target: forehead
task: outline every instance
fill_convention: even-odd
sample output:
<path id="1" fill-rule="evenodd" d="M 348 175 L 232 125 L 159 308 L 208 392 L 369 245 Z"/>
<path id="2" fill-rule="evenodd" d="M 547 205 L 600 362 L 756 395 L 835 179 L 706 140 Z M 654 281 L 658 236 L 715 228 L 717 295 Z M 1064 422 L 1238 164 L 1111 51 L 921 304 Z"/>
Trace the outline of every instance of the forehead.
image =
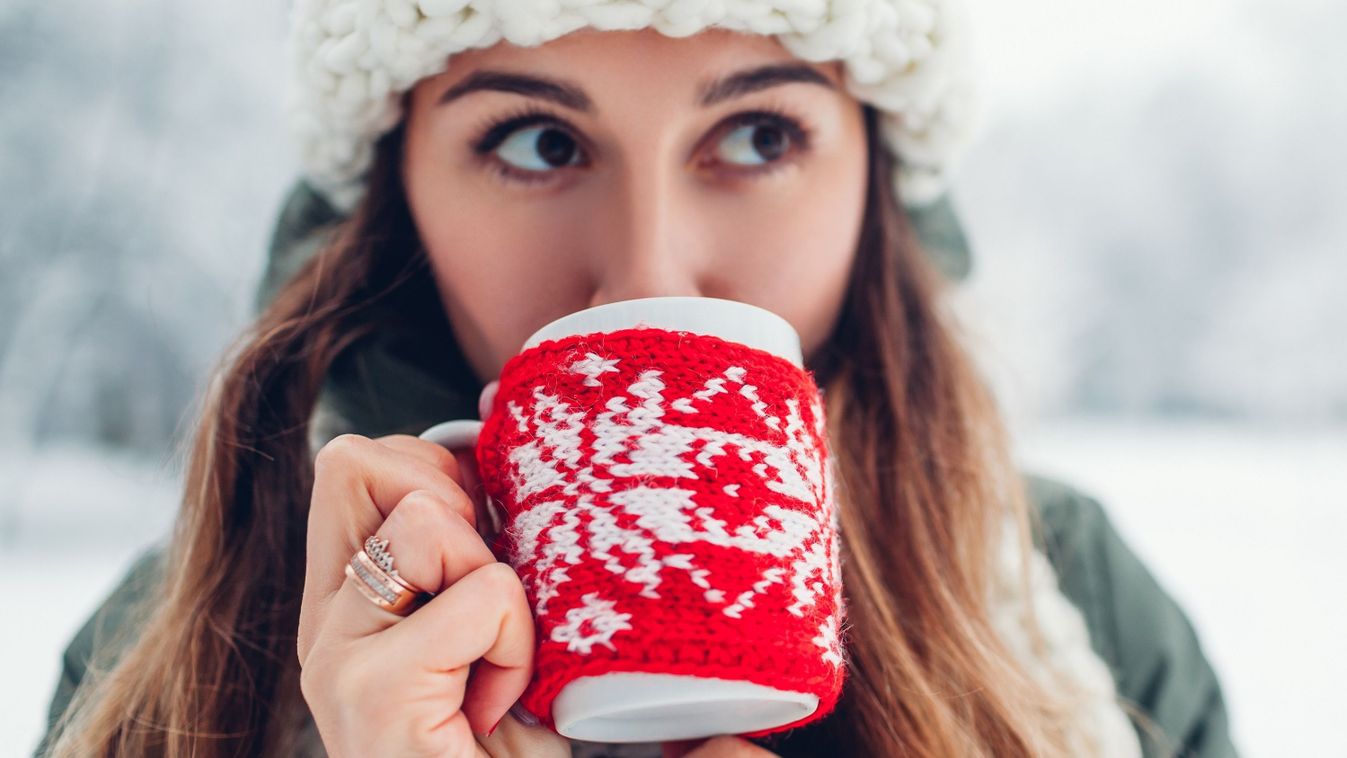
<path id="1" fill-rule="evenodd" d="M 775 37 L 712 28 L 684 37 L 669 37 L 653 29 L 609 31 L 584 28 L 536 46 L 519 46 L 502 40 L 487 48 L 462 51 L 451 56 L 445 71 L 433 78 L 447 86 L 481 68 L 525 69 L 582 82 L 647 88 L 680 84 L 690 88 L 707 79 L 746 66 L 788 62 L 803 63 L 821 72 L 840 87 L 843 81 L 841 61 L 815 63 L 796 58 Z"/>

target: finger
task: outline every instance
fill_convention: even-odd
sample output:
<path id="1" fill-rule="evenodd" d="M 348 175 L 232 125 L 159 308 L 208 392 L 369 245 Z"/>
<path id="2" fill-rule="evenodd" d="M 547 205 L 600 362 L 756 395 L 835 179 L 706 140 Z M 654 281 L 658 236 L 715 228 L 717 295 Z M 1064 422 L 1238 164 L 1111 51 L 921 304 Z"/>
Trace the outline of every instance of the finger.
<path id="1" fill-rule="evenodd" d="M 407 434 L 395 434 L 375 438 L 376 442 L 383 444 L 393 449 L 424 461 L 448 474 L 457 482 L 462 483 L 459 460 L 446 448 L 436 443 Z"/>
<path id="2" fill-rule="evenodd" d="M 499 693 L 512 692 L 518 685 L 520 675 L 517 667 L 503 666 L 483 658 L 475 661 L 472 665 L 464 699 L 463 710 L 475 714 L 493 714 L 505 696 Z M 519 691 L 506 706 L 506 715 L 496 720 L 503 724 L 512 721 L 522 727 L 526 725 L 519 721 L 511 710 L 524 707 L 517 700 L 524 689 L 519 687 Z M 490 720 L 490 716 L 483 716 L 483 720 Z M 537 726 L 536 721 L 528 726 Z"/>
<path id="3" fill-rule="evenodd" d="M 495 536 L 496 525 L 486 500 L 486 492 L 479 475 L 474 450 L 470 448 L 448 448 L 434 442 L 408 435 L 389 435 L 375 440 L 393 448 L 422 459 L 449 473 L 452 477 L 469 496 L 474 510 L 473 523 L 485 541 Z"/>
<path id="4" fill-rule="evenodd" d="M 683 740 L 666 741 L 661 743 L 662 753 L 662 758 L 682 758 L 693 749 L 709 741 L 709 737 Z"/>
<path id="5" fill-rule="evenodd" d="M 440 468 L 415 455 L 397 450 L 388 444 L 357 435 L 341 435 L 323 447 L 315 460 L 315 480 L 309 517 L 308 550 L 305 594 L 325 599 L 337 590 L 344 578 L 343 567 L 350 557 L 392 512 L 396 504 L 414 490 L 426 489 L 439 496 L 476 529 L 476 509 L 462 487 Z"/>
<path id="6" fill-rule="evenodd" d="M 499 380 L 494 380 L 485 385 L 479 396 L 479 419 L 485 421 L 492 412 L 495 398 L 499 388 Z"/>
<path id="7" fill-rule="evenodd" d="M 320 654 L 329 660 L 301 672 L 301 688 L 326 739 L 329 732 L 365 732 L 354 737 L 367 743 L 376 739 L 385 744 L 381 750 L 357 752 L 343 751 L 341 755 L 451 755 L 463 758 L 493 758 L 481 746 L 472 732 L 471 724 L 459 708 L 454 692 L 461 692 L 461 682 L 455 683 L 453 675 L 409 676 L 412 672 L 392 671 L 384 665 L 372 638 L 363 644 L 345 648 L 322 646 Z M 370 734 L 367 728 L 376 724 L 383 734 Z"/>
<path id="8" fill-rule="evenodd" d="M 487 541 L 493 540 L 499 527 L 497 520 L 488 503 L 487 491 L 481 479 L 474 451 L 469 448 L 453 450 L 451 454 L 458 460 L 461 486 L 468 495 L 474 507 L 475 519 L 474 523 L 479 534 Z"/>
<path id="9" fill-rule="evenodd" d="M 472 734 L 471 725 L 461 710 L 455 710 L 452 715 L 441 724 L 435 727 L 435 731 L 442 730 L 451 737 L 444 741 L 450 744 L 459 745 L 471 745 L 470 752 L 456 755 L 464 755 L 468 758 L 494 758 L 478 741 L 478 737 Z"/>
<path id="10" fill-rule="evenodd" d="M 491 502 L 481 481 L 475 451 L 469 451 L 467 468 L 477 485 L 471 490 L 475 502 L 480 502 L 479 515 L 479 530 L 490 543 L 499 533 L 503 524 L 503 517 Z M 484 422 L 492 414 L 500 383 L 497 379 L 486 384 L 479 396 L 479 418 Z M 459 461 L 465 460 L 461 456 Z M 476 500 L 480 495 L 480 501 Z"/>
<path id="11" fill-rule="evenodd" d="M 447 501 L 433 490 L 413 490 L 400 500 L 386 519 L 368 533 L 389 541 L 388 552 L 394 556 L 394 568 L 412 585 L 430 592 L 437 592 L 481 565 L 496 561 L 495 557 L 473 525 L 463 518 L 466 496 L 458 491 L 454 501 Z M 341 552 L 322 553 L 337 537 L 319 537 L 313 532 L 333 530 L 314 524 L 311 529 L 297 645 L 299 660 L 304 661 L 331 614 L 351 624 L 342 631 L 347 638 L 366 635 L 397 621 L 398 616 L 372 603 L 357 590 L 353 583 L 363 580 L 346 576 L 346 565 L 363 544 L 342 548 Z"/>
<path id="12" fill-rule="evenodd" d="M 389 541 L 385 549 L 393 558 L 392 567 L 399 577 L 413 586 L 431 593 L 440 593 L 478 568 L 495 562 L 494 556 L 470 524 L 433 492 L 417 489 L 401 500 L 375 534 L 378 539 Z M 343 568 L 344 583 L 330 611 L 329 623 L 343 639 L 356 639 L 380 632 L 402 621 L 402 617 L 373 603 L 359 593 L 355 585 L 364 580 L 346 576 Z"/>
<path id="13" fill-rule="evenodd" d="M 776 754 L 742 738 L 728 735 L 719 735 L 703 742 L 687 753 L 673 753 L 674 756 L 683 756 L 683 758 L 767 758 Z M 665 756 L 671 755 L 666 747 Z"/>
<path id="14" fill-rule="evenodd" d="M 436 672 L 446 672 L 461 668 L 466 676 L 469 666 L 481 658 L 494 665 L 493 674 L 470 682 L 461 709 L 469 716 L 475 733 L 483 734 L 503 717 L 526 688 L 532 673 L 535 634 L 533 617 L 521 582 L 509 564 L 494 562 L 477 568 L 380 636 L 379 644 L 385 647 L 390 666 L 401 669 L 414 664 Z"/>
<path id="15" fill-rule="evenodd" d="M 513 713 L 508 713 L 490 735 L 477 738 L 481 744 L 491 756 L 528 756 L 528 758 L 570 758 L 572 751 L 569 739 L 543 726 L 526 724 L 517 719 Z"/>

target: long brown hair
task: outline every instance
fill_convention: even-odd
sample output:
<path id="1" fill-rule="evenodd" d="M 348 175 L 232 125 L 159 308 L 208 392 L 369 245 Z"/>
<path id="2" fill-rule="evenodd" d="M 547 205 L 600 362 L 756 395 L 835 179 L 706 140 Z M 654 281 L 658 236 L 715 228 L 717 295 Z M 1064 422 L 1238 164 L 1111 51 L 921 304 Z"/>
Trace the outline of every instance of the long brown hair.
<path id="1" fill-rule="evenodd" d="M 997 637 L 985 602 L 998 526 L 1007 508 L 1017 516 L 1021 546 L 1030 545 L 1031 514 L 993 399 L 960 343 L 939 295 L 946 283 L 921 248 L 891 186 L 891 157 L 878 143 L 877 113 L 864 105 L 870 158 L 867 203 L 850 289 L 835 332 L 811 368 L 825 392 L 831 446 L 837 457 L 849 676 L 836 712 L 808 727 L 761 741 L 786 755 L 811 742 L 834 754 L 889 756 L 1065 756 L 1069 683 L 1050 689 L 1037 683 Z M 416 318 L 443 318 L 400 183 L 401 128 L 380 140 L 365 199 L 322 249 L 294 274 L 225 358 L 209 390 L 189 455 L 184 496 L 164 565 L 163 581 L 145 602 L 143 626 L 118 657 L 98 655 L 62 720 L 53 755 L 126 755 L 206 756 L 283 754 L 303 707 L 295 652 L 312 469 L 309 423 L 324 379 L 334 362 L 392 313 L 419 307 Z M 1028 596 L 1027 567 L 1018 578 Z"/>

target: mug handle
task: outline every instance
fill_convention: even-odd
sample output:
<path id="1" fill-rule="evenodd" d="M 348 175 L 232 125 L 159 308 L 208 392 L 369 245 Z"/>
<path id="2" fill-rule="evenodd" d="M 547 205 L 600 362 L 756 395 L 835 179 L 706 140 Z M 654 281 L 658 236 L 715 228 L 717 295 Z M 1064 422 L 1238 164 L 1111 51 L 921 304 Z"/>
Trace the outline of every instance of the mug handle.
<path id="1" fill-rule="evenodd" d="M 439 423 L 427 429 L 417 436 L 421 439 L 432 442 L 452 451 L 462 449 L 475 450 L 483 424 L 480 420 L 459 419 Z M 500 534 L 502 519 L 490 495 L 485 495 L 486 510 L 492 522 L 493 533 Z"/>
<path id="2" fill-rule="evenodd" d="M 433 442 L 449 449 L 475 448 L 484 422 L 478 420 L 461 419 L 443 422 L 435 425 L 426 430 L 419 435 L 421 439 Z"/>

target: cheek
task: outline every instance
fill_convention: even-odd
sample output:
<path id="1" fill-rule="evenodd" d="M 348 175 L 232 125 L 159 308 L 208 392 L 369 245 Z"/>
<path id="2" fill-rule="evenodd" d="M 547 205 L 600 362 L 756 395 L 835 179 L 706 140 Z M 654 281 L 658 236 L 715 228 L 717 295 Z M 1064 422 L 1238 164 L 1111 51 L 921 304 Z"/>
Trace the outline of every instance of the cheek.
<path id="1" fill-rule="evenodd" d="M 720 250 L 719 259 L 730 262 L 723 267 L 720 288 L 745 301 L 770 309 L 789 320 L 799 333 L 806 356 L 818 348 L 829 335 L 842 307 L 855 256 L 863 212 L 864 178 L 837 175 L 824 183 L 804 182 L 801 190 L 767 206 L 743 207 L 740 212 L 723 218 L 720 223 L 725 239 L 734 240 Z M 821 187 L 838 191 L 820 191 Z"/>
<path id="2" fill-rule="evenodd" d="M 559 220 L 546 218 L 549 210 L 504 202 L 480 189 L 469 175 L 409 165 L 406 175 L 407 196 L 411 212 L 456 337 L 472 365 L 484 379 L 492 378 L 533 329 L 577 298 L 579 269 L 570 252 L 557 246 Z"/>

